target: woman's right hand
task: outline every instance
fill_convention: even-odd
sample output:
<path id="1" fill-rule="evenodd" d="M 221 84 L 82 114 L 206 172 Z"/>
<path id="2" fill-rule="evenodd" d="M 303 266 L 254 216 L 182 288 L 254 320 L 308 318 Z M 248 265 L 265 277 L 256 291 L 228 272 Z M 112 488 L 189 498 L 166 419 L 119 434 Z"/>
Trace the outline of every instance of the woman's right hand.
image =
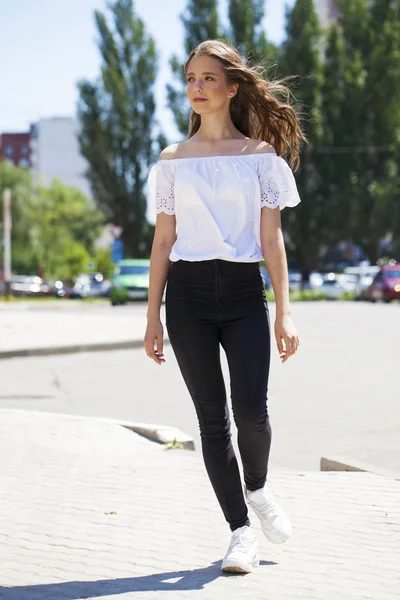
<path id="1" fill-rule="evenodd" d="M 152 359 L 158 364 L 160 365 L 165 362 L 163 351 L 163 326 L 159 317 L 154 319 L 149 319 L 146 330 L 144 340 L 144 344 L 147 356 Z"/>

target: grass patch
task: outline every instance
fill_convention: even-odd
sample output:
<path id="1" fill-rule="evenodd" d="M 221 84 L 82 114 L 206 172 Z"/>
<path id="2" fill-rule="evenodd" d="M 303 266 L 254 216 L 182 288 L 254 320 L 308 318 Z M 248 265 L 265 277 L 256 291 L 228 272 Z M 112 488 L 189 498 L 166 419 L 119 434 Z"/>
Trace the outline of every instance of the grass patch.
<path id="1" fill-rule="evenodd" d="M 61 298 L 57 298 L 49 296 L 42 296 L 44 297 L 36 296 L 16 296 L 8 295 L 10 296 L 1 295 L 0 300 L 6 302 L 27 302 L 25 301 L 32 302 L 58 302 L 62 300 Z"/>
<path id="2" fill-rule="evenodd" d="M 355 301 L 355 293 L 350 291 L 345 293 L 341 296 L 339 298 L 340 301 Z"/>
<path id="3" fill-rule="evenodd" d="M 180 442 L 175 438 L 174 438 L 172 442 L 167 442 L 169 443 L 164 444 L 164 449 L 166 450 L 183 449 L 183 444 Z"/>
<path id="4" fill-rule="evenodd" d="M 321 291 L 305 290 L 300 290 L 298 291 L 294 291 L 290 293 L 290 301 L 296 302 L 299 301 L 322 301 L 326 299 L 325 295 Z"/>
<path id="5" fill-rule="evenodd" d="M 268 302 L 273 302 L 275 301 L 275 297 L 272 291 L 268 290 L 265 290 L 265 292 L 266 298 Z"/>
<path id="6" fill-rule="evenodd" d="M 42 296 L 44 297 L 36 296 L 8 296 L 0 295 L 0 301 L 5 302 L 11 302 L 15 303 L 22 302 L 30 302 L 63 303 L 63 302 L 70 303 L 77 303 L 81 302 L 90 303 L 95 303 L 108 302 L 111 300 L 107 297 L 97 297 L 75 298 L 63 298 L 51 296 Z"/>
<path id="7" fill-rule="evenodd" d="M 301 290 L 297 291 L 290 292 L 290 302 L 313 301 L 322 301 L 326 299 L 325 295 L 322 292 L 310 290 Z M 275 302 L 275 296 L 271 290 L 266 290 L 266 298 L 268 302 Z"/>

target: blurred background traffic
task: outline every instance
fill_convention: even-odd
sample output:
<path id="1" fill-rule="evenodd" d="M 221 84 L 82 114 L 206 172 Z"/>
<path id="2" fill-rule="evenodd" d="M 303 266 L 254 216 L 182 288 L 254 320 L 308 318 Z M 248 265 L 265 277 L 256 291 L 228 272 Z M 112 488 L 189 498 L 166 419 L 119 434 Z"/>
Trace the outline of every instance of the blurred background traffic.
<path id="1" fill-rule="evenodd" d="M 103 273 L 82 273 L 72 280 L 46 281 L 37 275 L 14 275 L 8 286 L 8 294 L 14 297 L 27 299 L 36 298 L 87 299 L 109 298 L 112 306 L 123 305 L 132 300 L 148 300 L 150 260 L 146 259 L 127 259 L 117 262 L 112 279 L 105 279 Z M 372 266 L 368 265 L 345 267 L 341 273 L 330 272 L 326 273 L 311 271 L 307 282 L 302 282 L 302 275 L 299 271 L 289 270 L 289 287 L 292 301 L 307 300 L 364 300 L 372 302 L 380 301 L 387 302 L 400 299 L 400 265 L 391 259 L 388 264 Z M 273 300 L 274 295 L 267 269 L 262 265 L 260 269 L 268 299 Z M 2 287 L 3 297 L 7 294 L 4 281 Z"/>
<path id="2" fill-rule="evenodd" d="M 301 165 L 295 174 L 302 202 L 296 210 L 281 213 L 289 263 L 289 282 L 292 300 L 355 300 L 392 302 L 400 300 L 400 61 L 400 0 L 271 0 L 264 2 L 245 0 L 173 0 L 169 3 L 119 0 L 110 3 L 100 0 L 73 1 L 69 9 L 82 17 L 76 27 L 73 52 L 60 58 L 73 32 L 61 25 L 66 7 L 44 4 L 33 11 L 26 1 L 26 11 L 11 7 L 2 21 L 3 41 L 15 44 L 17 28 L 25 32 L 25 51 L 17 50 L 10 62 L 23 69 L 17 78 L 12 68 L 2 75 L 7 93 L 0 98 L 0 294 L 7 299 L 53 298 L 63 302 L 76 299 L 103 299 L 114 306 L 147 299 L 149 260 L 155 220 L 154 207 L 147 202 L 147 174 L 163 146 L 186 138 L 188 110 L 182 66 L 190 49 L 204 39 L 221 37 L 234 42 L 250 61 L 262 64 L 268 78 L 296 75 L 289 81 L 310 143 L 301 152 Z M 260 265 L 268 299 L 274 299 L 265 265 Z M 38 23 L 45 24 L 42 43 L 35 38 Z M 32 68 L 37 86 L 28 88 Z M 57 94 L 57 83 L 68 92 Z M 31 59 L 27 50 L 34 40 Z"/>

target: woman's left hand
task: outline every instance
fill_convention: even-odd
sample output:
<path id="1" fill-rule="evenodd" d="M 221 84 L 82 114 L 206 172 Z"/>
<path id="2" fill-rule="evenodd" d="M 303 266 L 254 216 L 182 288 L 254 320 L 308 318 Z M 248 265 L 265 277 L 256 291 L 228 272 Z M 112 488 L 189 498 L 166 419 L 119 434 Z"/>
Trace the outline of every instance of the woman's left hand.
<path id="1" fill-rule="evenodd" d="M 278 349 L 282 363 L 285 363 L 289 358 L 295 354 L 299 346 L 299 340 L 297 331 L 289 315 L 284 315 L 280 317 L 276 317 L 275 324 L 275 335 Z"/>

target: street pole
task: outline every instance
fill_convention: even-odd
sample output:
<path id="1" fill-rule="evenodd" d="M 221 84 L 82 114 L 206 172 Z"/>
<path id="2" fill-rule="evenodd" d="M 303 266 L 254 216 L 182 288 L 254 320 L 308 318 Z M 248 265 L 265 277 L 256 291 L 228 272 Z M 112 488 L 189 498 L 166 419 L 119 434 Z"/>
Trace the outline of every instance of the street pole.
<path id="1" fill-rule="evenodd" d="M 3 192 L 3 207 L 4 251 L 4 256 L 3 271 L 6 297 L 8 298 L 12 274 L 11 271 L 11 232 L 12 226 L 11 203 L 11 191 L 7 187 Z"/>

